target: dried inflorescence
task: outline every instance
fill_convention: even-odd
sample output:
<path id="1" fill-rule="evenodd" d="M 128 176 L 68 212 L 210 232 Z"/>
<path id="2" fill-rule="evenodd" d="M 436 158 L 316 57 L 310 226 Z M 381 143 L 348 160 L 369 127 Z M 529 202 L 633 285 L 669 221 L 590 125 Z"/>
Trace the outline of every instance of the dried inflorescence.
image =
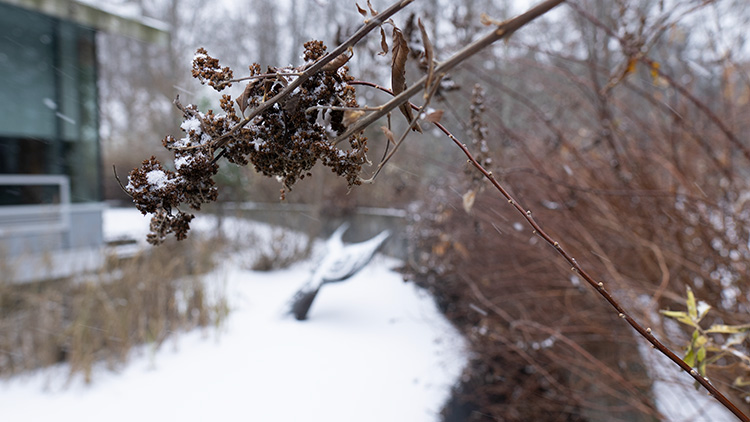
<path id="1" fill-rule="evenodd" d="M 263 112 L 252 115 L 255 108 L 279 94 L 310 65 L 325 54 L 326 48 L 320 40 L 305 43 L 305 65 L 299 68 L 270 68 L 263 74 L 258 64 L 251 65 L 249 79 L 242 93 L 234 102 L 228 94 L 221 98 L 219 115 L 212 110 L 202 114 L 194 105 L 183 106 L 176 99 L 175 104 L 183 112 L 184 120 L 180 128 L 186 133 L 180 140 L 168 135 L 163 141 L 163 146 L 174 153 L 174 171 L 165 169 L 159 161 L 153 157 L 131 172 L 126 189 L 141 212 L 153 214 L 149 242 L 156 244 L 162 242 L 167 234 L 174 232 L 179 240 L 185 237 L 193 216 L 180 210 L 179 205 L 185 205 L 197 210 L 205 203 L 215 201 L 218 195 L 213 176 L 219 171 L 217 161 L 222 157 L 231 163 L 242 165 L 252 164 L 259 173 L 280 179 L 283 185 L 282 196 L 298 181 L 311 174 L 310 170 L 318 161 L 346 180 L 350 187 L 359 184 L 361 168 L 366 162 L 367 140 L 361 133 L 349 137 L 349 149 L 340 149 L 329 140 L 345 133 L 348 110 L 358 108 L 354 88 L 347 83 L 353 79 L 343 61 L 331 67 L 332 62 Z M 193 61 L 193 76 L 220 91 L 234 83 L 231 69 L 219 67 L 219 61 L 200 48 Z"/>
<path id="2" fill-rule="evenodd" d="M 203 84 L 207 83 L 218 91 L 231 86 L 231 81 L 233 78 L 233 71 L 228 67 L 221 68 L 219 64 L 219 60 L 208 55 L 207 51 L 203 48 L 199 48 L 193 60 L 192 76 L 196 78 Z"/>

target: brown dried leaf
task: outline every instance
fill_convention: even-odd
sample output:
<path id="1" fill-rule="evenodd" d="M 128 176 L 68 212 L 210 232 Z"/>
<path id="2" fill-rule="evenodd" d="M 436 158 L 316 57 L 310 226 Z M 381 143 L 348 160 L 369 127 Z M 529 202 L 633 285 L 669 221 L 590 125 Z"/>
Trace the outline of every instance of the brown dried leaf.
<path id="1" fill-rule="evenodd" d="M 397 96 L 406 89 L 406 81 L 405 77 L 406 69 L 406 64 L 409 52 L 409 48 L 406 40 L 402 33 L 395 25 L 393 30 L 392 53 L 392 80 L 391 82 L 393 94 Z M 413 119 L 413 113 L 408 101 L 400 105 L 399 109 L 410 123 Z M 413 127 L 414 131 L 423 132 L 418 124 Z"/>
<path id="2" fill-rule="evenodd" d="M 629 57 L 627 61 L 620 67 L 623 69 L 611 77 L 607 84 L 602 90 L 603 94 L 608 92 L 623 81 L 630 74 L 635 72 L 638 61 L 637 57 Z"/>
<path id="3" fill-rule="evenodd" d="M 409 50 L 407 42 L 402 33 L 398 28 L 394 27 L 393 31 L 392 50 L 392 90 L 395 96 L 404 91 L 406 87 L 405 76 L 405 66 L 407 61 Z"/>
<path id="4" fill-rule="evenodd" d="M 369 9 L 372 16 L 376 16 L 378 13 L 373 7 L 370 0 L 367 0 L 367 5 Z"/>
<path id="5" fill-rule="evenodd" d="M 463 243 L 456 241 L 452 244 L 454 250 L 465 260 L 467 260 L 471 257 L 471 253 Z"/>
<path id="6" fill-rule="evenodd" d="M 240 110 L 243 115 L 248 105 L 248 101 L 250 97 L 250 93 L 255 84 L 256 84 L 257 80 L 251 80 L 246 86 L 242 93 L 236 100 L 237 103 Z"/>
<path id="7" fill-rule="evenodd" d="M 363 9 L 358 3 L 355 3 L 356 7 L 357 7 L 358 11 L 363 17 L 367 17 L 367 10 Z"/>
<path id="8" fill-rule="evenodd" d="M 480 14 L 480 23 L 483 25 L 487 26 L 491 25 L 495 25 L 499 26 L 503 24 L 504 23 L 495 19 L 494 19 L 485 13 Z"/>
<path id="9" fill-rule="evenodd" d="M 349 54 L 343 53 L 329 62 L 323 66 L 322 71 L 330 73 L 336 72 L 339 68 L 347 63 L 353 56 L 353 51 L 351 47 L 347 50 Z"/>
<path id="10" fill-rule="evenodd" d="M 426 30 L 420 18 L 418 20 L 418 25 L 420 29 L 425 53 L 425 61 L 427 65 L 428 69 L 427 74 L 427 79 L 425 85 L 425 99 L 427 96 L 433 81 L 434 77 L 434 54 L 433 47 L 430 41 Z"/>
<path id="11" fill-rule="evenodd" d="M 346 110 L 342 119 L 342 123 L 345 127 L 349 127 L 353 123 L 365 114 L 365 112 L 361 110 Z"/>
<path id="12" fill-rule="evenodd" d="M 395 145 L 396 144 L 395 140 L 394 135 L 391 130 L 387 127 L 385 126 L 381 126 L 381 129 L 387 138 L 391 143 Z"/>
<path id="13" fill-rule="evenodd" d="M 444 111 L 442 110 L 435 110 L 431 112 L 430 112 L 425 115 L 424 120 L 431 123 L 439 123 L 442 118 Z"/>
<path id="14" fill-rule="evenodd" d="M 444 256 L 451 244 L 449 241 L 442 241 L 440 242 L 435 244 L 432 248 L 432 253 L 437 256 L 440 257 Z"/>
<path id="15" fill-rule="evenodd" d="M 380 55 L 385 55 L 387 54 L 389 49 L 388 46 L 386 39 L 386 35 L 384 30 L 382 26 L 380 27 L 381 39 L 381 45 L 382 51 L 377 54 Z"/>
<path id="16" fill-rule="evenodd" d="M 470 213 L 475 201 L 476 195 L 476 190 L 473 189 L 468 191 L 463 195 L 463 207 L 466 212 L 466 213 Z"/>

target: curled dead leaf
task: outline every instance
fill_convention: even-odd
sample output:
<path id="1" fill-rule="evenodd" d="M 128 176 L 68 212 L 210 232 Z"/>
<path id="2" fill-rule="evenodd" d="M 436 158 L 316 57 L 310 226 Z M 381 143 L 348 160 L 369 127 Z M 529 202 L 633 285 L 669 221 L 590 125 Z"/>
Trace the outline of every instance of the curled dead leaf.
<path id="1" fill-rule="evenodd" d="M 418 20 L 418 26 L 419 26 L 422 38 L 425 55 L 424 59 L 427 66 L 427 79 L 425 83 L 425 98 L 427 98 L 429 91 L 434 79 L 434 53 L 432 44 L 429 39 L 427 32 L 420 18 Z"/>
<path id="2" fill-rule="evenodd" d="M 385 126 L 381 126 L 381 129 L 387 138 L 389 142 L 390 142 L 395 145 L 396 144 L 395 140 L 394 135 L 391 130 L 387 127 Z"/>
<path id="3" fill-rule="evenodd" d="M 386 35 L 384 30 L 382 26 L 380 27 L 381 39 L 381 47 L 382 51 L 377 54 L 380 55 L 385 55 L 387 54 L 389 49 L 388 46 L 386 39 Z"/>
<path id="4" fill-rule="evenodd" d="M 363 8 L 357 3 L 355 3 L 356 6 L 358 11 L 363 17 L 367 17 L 367 10 L 366 10 Z"/>
<path id="5" fill-rule="evenodd" d="M 395 96 L 404 91 L 406 87 L 405 76 L 405 67 L 408 56 L 409 50 L 407 42 L 399 28 L 393 27 L 392 54 L 392 90 Z"/>
<path id="6" fill-rule="evenodd" d="M 475 201 L 476 195 L 476 190 L 473 189 L 468 191 L 463 195 L 463 207 L 466 212 L 466 213 L 470 213 Z"/>
<path id="7" fill-rule="evenodd" d="M 442 110 L 433 110 L 433 111 L 426 113 L 424 117 L 424 120 L 431 123 L 439 123 L 442 118 L 444 111 Z"/>
<path id="8" fill-rule="evenodd" d="M 491 17 L 485 13 L 480 14 L 480 23 L 485 26 L 494 25 L 500 26 L 503 22 L 497 20 Z"/>
<path id="9" fill-rule="evenodd" d="M 440 257 L 444 256 L 451 244 L 450 242 L 446 241 L 441 241 L 443 242 L 436 243 L 432 248 L 432 254 L 437 256 Z"/>
<path id="10" fill-rule="evenodd" d="M 250 97 L 250 93 L 252 89 L 256 84 L 257 80 L 251 80 L 246 86 L 242 93 L 236 100 L 236 101 L 241 113 L 244 115 L 245 110 L 248 106 L 248 102 Z"/>
<path id="11" fill-rule="evenodd" d="M 341 54 L 323 66 L 322 71 L 329 73 L 333 73 L 337 71 L 341 67 L 347 63 L 353 56 L 353 51 L 351 46 L 346 53 Z"/>
<path id="12" fill-rule="evenodd" d="M 392 53 L 392 67 L 391 84 L 394 95 L 398 95 L 406 89 L 406 80 L 405 76 L 406 70 L 406 64 L 409 53 L 409 48 L 407 42 L 400 29 L 394 26 L 393 30 Z M 400 105 L 399 109 L 410 123 L 413 119 L 413 112 L 408 102 Z M 418 123 L 413 128 L 414 131 L 423 132 Z"/>
<path id="13" fill-rule="evenodd" d="M 361 110 L 346 110 L 342 120 L 342 124 L 346 127 L 348 127 L 356 121 L 366 113 Z"/>
<path id="14" fill-rule="evenodd" d="M 456 241 L 452 243 L 452 245 L 455 251 L 465 260 L 469 259 L 471 256 L 471 254 L 468 249 L 463 243 Z"/>

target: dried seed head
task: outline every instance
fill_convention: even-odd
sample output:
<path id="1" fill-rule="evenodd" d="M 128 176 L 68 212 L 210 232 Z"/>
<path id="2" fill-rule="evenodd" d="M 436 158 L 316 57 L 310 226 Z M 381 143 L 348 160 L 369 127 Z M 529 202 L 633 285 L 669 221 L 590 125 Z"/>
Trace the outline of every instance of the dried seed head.
<path id="1" fill-rule="evenodd" d="M 235 107 L 243 114 L 282 92 L 289 85 L 288 74 L 299 74 L 304 68 L 269 68 L 264 74 L 256 63 L 249 67 L 254 82 L 248 83 L 237 102 L 225 94 L 220 101 L 221 114 L 199 112 L 195 105 L 182 106 L 177 100 L 175 105 L 183 112 L 184 120 L 181 126 L 186 135 L 180 139 L 169 136 L 163 140 L 163 145 L 174 153 L 174 171 L 166 169 L 153 157 L 131 172 L 127 189 L 140 212 L 153 214 L 149 242 L 160 243 L 168 233 L 174 233 L 178 239 L 185 238 L 193 215 L 178 210 L 181 205 L 198 210 L 202 205 L 216 200 L 219 194 L 212 177 L 218 172 L 217 160 L 222 157 L 233 164 L 244 165 L 252 163 L 256 171 L 270 177 L 276 177 L 283 183 L 282 196 L 298 181 L 309 175 L 313 166 L 319 161 L 347 181 L 349 187 L 360 184 L 361 166 L 367 162 L 367 144 L 362 132 L 349 137 L 346 149 L 341 149 L 329 141 L 329 132 L 340 136 L 346 129 L 346 113 L 339 108 L 358 108 L 355 88 L 347 83 L 354 79 L 347 74 L 348 70 L 343 64 L 327 72 L 320 72 L 306 79 L 300 86 L 250 121 L 243 120 L 236 112 Z M 193 76 L 219 91 L 231 85 L 232 71 L 228 68 L 221 68 L 218 61 L 201 48 L 193 59 Z M 319 40 L 305 43 L 305 58 L 308 62 L 316 60 L 325 54 L 326 47 Z M 321 111 L 320 107 L 334 107 L 338 109 Z"/>

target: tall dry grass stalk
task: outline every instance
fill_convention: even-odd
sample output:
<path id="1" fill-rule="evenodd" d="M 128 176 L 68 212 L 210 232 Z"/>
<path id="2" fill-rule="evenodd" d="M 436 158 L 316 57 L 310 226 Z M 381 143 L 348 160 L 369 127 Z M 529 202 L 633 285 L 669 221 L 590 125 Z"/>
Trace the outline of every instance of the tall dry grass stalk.
<path id="1" fill-rule="evenodd" d="M 102 270 L 95 274 L 82 275 L 67 279 L 19 285 L 7 283 L 0 284 L 0 376 L 9 376 L 26 371 L 59 363 L 68 363 L 71 375 L 81 374 L 87 382 L 91 380 L 94 366 L 100 362 L 113 369 L 125 362 L 134 348 L 144 344 L 158 347 L 171 335 L 194 328 L 220 324 L 227 314 L 228 310 L 222 282 L 205 274 L 214 268 L 216 242 L 197 237 L 189 242 L 171 242 L 163 247 L 145 250 L 131 258 L 122 260 L 112 256 Z"/>

